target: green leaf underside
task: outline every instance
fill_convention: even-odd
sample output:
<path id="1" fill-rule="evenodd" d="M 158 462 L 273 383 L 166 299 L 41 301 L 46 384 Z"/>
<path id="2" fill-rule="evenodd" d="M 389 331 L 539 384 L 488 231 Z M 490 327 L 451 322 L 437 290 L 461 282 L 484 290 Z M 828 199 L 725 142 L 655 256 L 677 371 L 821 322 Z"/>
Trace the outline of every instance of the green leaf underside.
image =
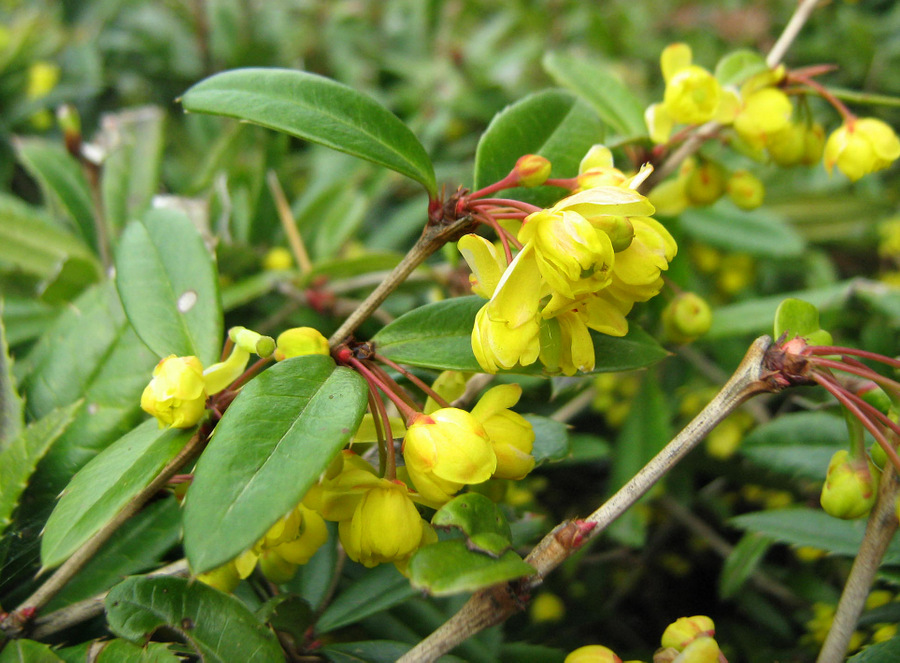
<path id="1" fill-rule="evenodd" d="M 57 656 L 51 649 L 49 645 L 30 640 L 22 639 L 9 641 L 0 654 L 0 663 L 63 663 L 63 659 Z"/>
<path id="2" fill-rule="evenodd" d="M 250 68 L 228 71 L 215 75 L 193 86 L 185 94 L 182 100 L 185 110 L 238 118 L 374 162 L 396 171 L 422 184 L 431 197 L 436 197 L 437 187 L 432 164 L 423 146 L 405 124 L 372 98 L 335 81 L 307 72 L 284 69 Z"/>
<path id="3" fill-rule="evenodd" d="M 51 412 L 25 429 L 15 441 L 0 454 L 0 535 L 11 522 L 11 516 L 38 463 L 71 422 L 81 403 L 77 402 L 69 406 Z"/>
<path id="4" fill-rule="evenodd" d="M 464 592 L 471 592 L 489 586 L 533 574 L 535 570 L 513 551 L 508 551 L 498 558 L 468 549 L 465 540 L 448 540 L 428 545 L 420 549 L 412 556 L 408 568 L 410 580 L 413 586 L 426 591 L 435 596 L 442 596 Z"/>
<path id="5" fill-rule="evenodd" d="M 372 339 L 377 352 L 397 362 L 425 368 L 474 372 L 482 371 L 471 349 L 471 335 L 477 312 L 487 301 L 477 296 L 468 296 L 431 303 L 404 314 L 380 330 Z M 630 325 L 629 334 L 620 338 L 591 332 L 596 358 L 596 365 L 593 373 L 629 370 L 648 366 L 669 355 L 656 341 L 637 326 Z M 503 373 L 543 375 L 543 367 L 538 362 L 526 367 L 517 367 Z"/>
<path id="6" fill-rule="evenodd" d="M 143 645 L 158 628 L 167 627 L 179 632 L 206 662 L 235 663 L 267 663 L 283 660 L 283 655 L 275 637 L 238 599 L 220 592 L 200 582 L 174 577 L 131 577 L 110 590 L 105 602 L 110 630 L 121 637 Z"/>
<path id="7" fill-rule="evenodd" d="M 175 354 L 181 356 L 196 355 L 206 367 L 218 360 L 222 334 L 222 316 L 215 265 L 199 234 L 186 215 L 176 210 L 159 209 L 147 212 L 142 220 L 129 224 L 122 235 L 116 257 L 117 285 L 125 312 L 141 339 L 160 357 Z"/>
<path id="8" fill-rule="evenodd" d="M 829 461 L 835 452 L 847 445 L 847 429 L 843 418 L 828 412 L 798 412 L 784 414 L 751 431 L 742 442 L 741 454 L 758 465 L 780 473 L 819 481 L 824 480 Z"/>
<path id="9" fill-rule="evenodd" d="M 801 508 L 789 508 L 741 515 L 730 519 L 729 523 L 739 528 L 758 533 L 780 542 L 795 546 L 808 546 L 829 552 L 833 554 L 852 557 L 857 554 L 865 531 L 866 519 L 844 520 L 837 519 L 817 509 Z M 894 539 L 888 549 L 882 561 L 883 565 L 897 565 L 900 561 L 900 540 Z"/>
<path id="10" fill-rule="evenodd" d="M 532 454 L 538 464 L 546 460 L 554 460 L 566 457 L 569 452 L 569 438 L 568 425 L 545 416 L 530 414 L 523 414 L 524 418 L 531 424 L 535 434 L 535 440 Z"/>
<path id="11" fill-rule="evenodd" d="M 603 120 L 608 125 L 622 137 L 631 138 L 648 135 L 644 117 L 644 107 L 628 88 L 604 66 L 598 63 L 564 53 L 552 52 L 545 54 L 542 65 L 556 83 L 583 97 L 590 104 Z"/>
<path id="12" fill-rule="evenodd" d="M 326 633 L 360 621 L 370 616 L 389 609 L 416 595 L 418 591 L 411 586 L 408 579 L 400 573 L 393 565 L 383 564 L 366 572 L 363 576 L 338 594 L 334 601 L 326 609 L 317 623 L 317 633 Z"/>
<path id="13" fill-rule="evenodd" d="M 744 212 L 724 204 L 708 208 L 687 210 L 679 216 L 679 224 L 685 233 L 696 239 L 718 248 L 745 253 L 760 257 L 785 258 L 800 257 L 806 249 L 806 241 L 780 217 L 772 213 L 759 210 Z"/>
<path id="14" fill-rule="evenodd" d="M 334 456 L 349 440 L 358 427 L 367 403 L 367 385 L 358 373 L 335 365 L 330 357 L 312 355 L 285 360 L 268 369 L 245 386 L 219 422 L 209 445 L 199 460 L 185 504 L 184 533 L 186 554 L 194 572 L 201 573 L 222 565 L 253 545 L 275 521 L 297 505 Z"/>
<path id="15" fill-rule="evenodd" d="M 16 383 L 12 368 L 12 359 L 10 355 L 5 325 L 2 316 L 4 309 L 4 301 L 0 298 L 0 454 L 19 436 L 24 424 L 24 403 L 17 391 Z M 2 509 L 0 509 L 0 527 L 2 527 L 3 520 Z M 4 492 L 0 490 L 0 497 Z"/>
<path id="16" fill-rule="evenodd" d="M 478 493 L 471 492 L 456 497 L 439 509 L 432 518 L 432 525 L 441 528 L 457 528 L 462 531 L 471 548 L 493 555 L 498 555 L 510 548 L 511 542 L 510 527 L 497 505 L 485 496 Z"/>
<path id="17" fill-rule="evenodd" d="M 191 430 L 159 429 L 156 419 L 150 419 L 105 449 L 82 468 L 71 481 L 47 522 L 41 544 L 41 560 L 44 568 L 51 568 L 63 562 L 107 523 L 135 496 L 148 485 L 163 468 L 184 446 L 192 434 Z"/>
<path id="18" fill-rule="evenodd" d="M 736 595 L 747 580 L 756 570 L 772 543 L 771 539 L 755 534 L 745 534 L 726 559 L 719 579 L 719 593 L 722 598 L 730 598 Z"/>
<path id="19" fill-rule="evenodd" d="M 507 175 L 520 157 L 526 154 L 537 154 L 548 159 L 552 163 L 551 178 L 569 178 L 577 175 L 580 161 L 591 147 L 603 140 L 605 125 L 590 106 L 567 91 L 550 89 L 530 95 L 499 112 L 481 137 L 477 146 L 474 177 L 474 188 L 479 189 L 498 181 Z M 497 197 L 510 197 L 541 206 L 551 205 L 567 194 L 566 190 L 557 187 L 544 186 L 526 189 L 520 188 L 498 192 Z"/>

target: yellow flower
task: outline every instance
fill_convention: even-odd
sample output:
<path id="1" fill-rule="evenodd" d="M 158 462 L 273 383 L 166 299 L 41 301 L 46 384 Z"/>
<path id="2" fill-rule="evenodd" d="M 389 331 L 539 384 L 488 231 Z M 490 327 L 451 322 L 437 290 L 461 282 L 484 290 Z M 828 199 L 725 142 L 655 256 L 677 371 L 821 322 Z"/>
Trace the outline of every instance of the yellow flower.
<path id="1" fill-rule="evenodd" d="M 667 627 L 662 636 L 661 641 L 662 647 L 671 647 L 680 651 L 697 638 L 703 636 L 713 636 L 715 632 L 715 627 L 712 619 L 704 615 L 698 615 L 690 617 L 681 617 Z"/>
<path id="2" fill-rule="evenodd" d="M 589 330 L 586 302 L 595 300 L 599 294 L 574 302 L 558 298 L 554 304 L 569 308 L 572 310 L 556 311 L 542 323 L 541 362 L 551 374 L 561 372 L 569 377 L 578 371 L 589 372 L 593 370 L 596 358 Z M 611 330 L 613 326 L 607 325 L 604 320 L 603 329 Z"/>
<path id="3" fill-rule="evenodd" d="M 316 512 L 301 504 L 291 514 L 298 514 L 299 526 L 295 536 L 289 538 L 274 546 L 272 551 L 288 562 L 298 565 L 306 564 L 318 550 L 328 539 L 328 532 L 324 519 Z"/>
<path id="4" fill-rule="evenodd" d="M 438 501 L 446 497 L 449 488 L 455 487 L 454 493 L 464 485 L 481 483 L 490 478 L 497 468 L 497 458 L 487 434 L 483 427 L 472 414 L 457 408 L 442 408 L 428 415 L 419 415 L 411 420 L 404 440 L 402 450 L 408 472 L 418 492 L 428 499 Z"/>
<path id="5" fill-rule="evenodd" d="M 58 83 L 60 76 L 60 67 L 54 63 L 43 61 L 36 61 L 29 66 L 28 73 L 26 96 L 29 100 L 33 100 L 41 98 L 47 95 Z"/>
<path id="6" fill-rule="evenodd" d="M 359 502 L 367 491 L 379 483 L 380 479 L 371 465 L 353 451 L 344 449 L 335 460 L 326 475 L 315 485 L 310 488 L 303 500 L 305 506 L 316 511 L 325 519 L 331 521 L 342 521 L 351 518 Z"/>
<path id="7" fill-rule="evenodd" d="M 300 356 L 315 354 L 328 356 L 330 351 L 327 339 L 316 329 L 309 327 L 297 327 L 281 332 L 276 341 L 275 359 L 280 360 Z"/>
<path id="8" fill-rule="evenodd" d="M 342 521 L 339 526 L 340 540 L 349 557 L 367 567 L 372 567 L 381 563 L 405 560 L 418 549 L 423 535 L 424 523 L 409 495 L 406 486 L 401 483 L 382 479 L 378 484 L 367 491 L 358 504 L 350 520 Z"/>
<path id="9" fill-rule="evenodd" d="M 779 89 L 771 87 L 765 87 L 751 93 L 744 98 L 733 122 L 734 129 L 750 146 L 759 147 L 767 144 L 769 136 L 782 131 L 789 127 L 793 108 L 786 94 Z"/>
<path id="10" fill-rule="evenodd" d="M 680 70 L 668 80 L 664 94 L 663 107 L 666 112 L 676 123 L 693 124 L 701 124 L 710 120 L 715 116 L 721 97 L 721 87 L 713 75 L 702 67 L 691 65 Z"/>
<path id="11" fill-rule="evenodd" d="M 621 659 L 611 650 L 603 646 L 597 645 L 588 645 L 577 649 L 568 654 L 563 663 L 622 663 Z"/>
<path id="12" fill-rule="evenodd" d="M 706 636 L 699 636 L 684 648 L 684 649 L 673 661 L 673 663 L 718 663 L 719 659 L 720 649 L 717 643 L 712 637 Z"/>
<path id="13" fill-rule="evenodd" d="M 523 479 L 533 468 L 536 462 L 531 454 L 535 437 L 532 426 L 525 418 L 509 409 L 515 405 L 521 397 L 522 389 L 519 384 L 507 384 L 493 387 L 484 394 L 472 410 L 471 414 L 483 427 L 489 438 L 497 459 L 496 469 L 493 474 L 493 478 L 514 479 Z"/>
<path id="14" fill-rule="evenodd" d="M 900 156 L 900 141 L 892 128 L 882 121 L 874 118 L 865 118 L 846 122 L 829 136 L 824 149 L 824 161 L 826 169 L 831 173 L 834 165 L 852 181 L 856 181 L 864 175 L 886 168 Z"/>
<path id="15" fill-rule="evenodd" d="M 233 560 L 221 566 L 206 573 L 198 574 L 197 579 L 206 584 L 225 593 L 232 593 L 241 580 Z"/>
<path id="16" fill-rule="evenodd" d="M 469 277 L 472 292 L 486 299 L 491 298 L 507 266 L 505 256 L 488 240 L 474 233 L 463 236 L 458 242 L 457 247 L 472 272 Z"/>
<path id="17" fill-rule="evenodd" d="M 141 408 L 158 419 L 160 427 L 189 428 L 196 424 L 204 414 L 207 394 L 202 365 L 199 359 L 194 356 L 179 357 L 170 355 L 159 362 L 153 371 L 151 380 L 143 392 L 141 398 Z"/>

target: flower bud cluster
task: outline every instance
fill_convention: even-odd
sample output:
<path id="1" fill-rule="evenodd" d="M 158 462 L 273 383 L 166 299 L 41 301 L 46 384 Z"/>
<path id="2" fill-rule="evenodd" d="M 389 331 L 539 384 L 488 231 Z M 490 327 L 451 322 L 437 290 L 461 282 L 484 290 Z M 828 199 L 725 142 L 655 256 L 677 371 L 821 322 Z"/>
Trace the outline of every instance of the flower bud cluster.
<path id="1" fill-rule="evenodd" d="M 626 335 L 628 328 L 626 317 L 635 303 L 649 300 L 660 291 L 663 281 L 661 275 L 678 250 L 668 230 L 650 216 L 655 211 L 651 203 L 629 186 L 637 186 L 647 172 L 630 179 L 613 167 L 609 150 L 597 145 L 585 158 L 579 171 L 577 192 L 546 208 L 526 216 L 516 236 L 522 247 L 510 263 L 489 241 L 472 233 L 459 240 L 459 249 L 471 269 L 473 292 L 490 300 L 477 314 L 472 336 L 473 351 L 483 371 L 492 373 L 541 361 L 547 372 L 572 375 L 577 371 L 591 372 L 596 364 L 590 330 L 616 336 Z"/>

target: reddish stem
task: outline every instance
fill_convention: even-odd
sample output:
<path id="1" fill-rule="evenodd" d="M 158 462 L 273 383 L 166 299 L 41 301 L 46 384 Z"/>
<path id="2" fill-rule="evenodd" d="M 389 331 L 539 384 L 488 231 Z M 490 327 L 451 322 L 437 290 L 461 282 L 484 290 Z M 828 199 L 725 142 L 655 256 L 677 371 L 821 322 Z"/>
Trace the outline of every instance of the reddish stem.
<path id="1" fill-rule="evenodd" d="M 376 353 L 373 358 L 389 366 L 403 375 L 412 382 L 428 396 L 435 400 L 442 407 L 451 407 L 451 404 L 442 397 L 422 380 L 400 365 L 385 357 Z"/>
<path id="2" fill-rule="evenodd" d="M 511 199 L 497 198 L 476 200 L 469 206 L 474 208 L 485 206 L 508 207 L 520 210 L 528 214 L 540 211 L 542 208 L 536 206 L 525 202 Z"/>
<path id="3" fill-rule="evenodd" d="M 229 391 L 233 391 L 239 388 L 249 380 L 257 375 L 264 368 L 266 364 L 274 360 L 274 356 L 264 358 L 260 358 L 253 364 L 227 388 Z"/>
<path id="4" fill-rule="evenodd" d="M 383 401 L 378 395 L 372 383 L 370 383 L 370 403 L 374 403 L 377 415 L 373 411 L 373 418 L 381 421 L 381 428 L 376 423 L 376 427 L 382 437 L 384 448 L 384 460 L 383 477 L 392 480 L 396 480 L 396 461 L 392 429 L 390 425 L 389 416 L 384 405 Z"/>
<path id="5" fill-rule="evenodd" d="M 858 356 L 882 363 L 900 369 L 900 360 L 889 357 L 869 351 L 852 348 L 836 346 L 823 346 L 816 345 L 808 347 L 806 352 L 813 355 L 831 355 L 836 354 Z"/>
<path id="6" fill-rule="evenodd" d="M 497 182 L 472 193 L 467 196 L 470 199 L 482 198 L 487 195 L 491 194 L 504 189 L 513 188 L 518 186 L 519 178 L 518 174 L 514 168 L 511 172 L 502 179 Z"/>
<path id="7" fill-rule="evenodd" d="M 813 79 L 801 73 L 795 72 L 789 72 L 786 77 L 786 81 L 791 83 L 796 82 L 805 85 L 813 90 L 832 105 L 840 114 L 849 128 L 855 122 L 856 116 L 838 99 L 832 94 L 822 85 Z"/>
<path id="8" fill-rule="evenodd" d="M 870 380 L 891 391 L 900 394 L 900 384 L 890 379 L 863 365 L 856 365 L 816 356 L 813 360 L 816 365 L 830 368 L 855 375 Z"/>
<path id="9" fill-rule="evenodd" d="M 348 361 L 370 384 L 376 387 L 389 398 L 397 407 L 403 416 L 407 419 L 417 412 L 412 407 L 389 388 L 380 377 L 376 376 L 370 369 L 359 360 L 354 357 L 350 357 Z"/>

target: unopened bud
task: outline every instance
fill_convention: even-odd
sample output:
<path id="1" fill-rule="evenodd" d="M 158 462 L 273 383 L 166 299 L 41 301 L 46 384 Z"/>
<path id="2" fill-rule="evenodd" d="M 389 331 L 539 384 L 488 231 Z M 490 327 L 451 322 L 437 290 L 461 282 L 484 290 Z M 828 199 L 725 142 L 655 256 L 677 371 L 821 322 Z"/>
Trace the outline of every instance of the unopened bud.
<path id="1" fill-rule="evenodd" d="M 762 204 L 765 193 L 765 189 L 763 183 L 754 175 L 748 171 L 744 170 L 735 170 L 727 181 L 727 190 L 729 197 L 734 204 L 741 209 L 746 210 L 750 210 L 758 208 Z"/>
<path id="2" fill-rule="evenodd" d="M 550 174 L 551 170 L 551 162 L 544 157 L 534 154 L 529 154 L 521 157 L 517 160 L 514 170 L 518 174 L 519 180 L 519 185 L 525 187 L 533 187 L 541 185 L 546 181 Z"/>
<path id="3" fill-rule="evenodd" d="M 598 215 L 587 219 L 595 229 L 601 230 L 608 235 L 614 250 L 617 253 L 626 249 L 631 245 L 634 237 L 634 227 L 628 217 L 611 215 Z"/>
<path id="4" fill-rule="evenodd" d="M 805 124 L 791 123 L 781 130 L 770 134 L 766 142 L 766 149 L 773 162 L 782 167 L 790 167 L 801 163 L 804 157 L 807 129 Z"/>
<path id="5" fill-rule="evenodd" d="M 57 120 L 64 137 L 64 141 L 67 151 L 76 158 L 80 158 L 82 138 L 80 117 L 75 107 L 70 104 L 64 104 L 57 109 Z"/>
<path id="6" fill-rule="evenodd" d="M 818 163 L 822 160 L 826 140 L 824 127 L 818 123 L 811 123 L 806 130 L 804 138 L 804 151 L 801 163 L 808 166 L 814 165 Z"/>
<path id="7" fill-rule="evenodd" d="M 530 606 L 529 614 L 532 622 L 539 623 L 551 623 L 561 621 L 565 615 L 565 605 L 560 597 L 549 592 L 543 592 L 534 598 Z"/>
<path id="8" fill-rule="evenodd" d="M 568 654 L 563 663 L 622 663 L 620 658 L 611 650 L 606 647 L 599 645 L 588 645 L 577 649 Z"/>
<path id="9" fill-rule="evenodd" d="M 869 513 L 876 499 L 878 483 L 877 472 L 873 464 L 866 459 L 855 461 L 848 459 L 849 454 L 847 450 L 843 449 L 836 452 L 830 462 L 821 495 L 820 502 L 825 512 L 834 517 L 842 519 L 853 519 L 862 517 Z"/>
<path id="10" fill-rule="evenodd" d="M 679 295 L 668 304 L 662 315 L 663 326 L 667 337 L 676 343 L 682 344 L 690 342 L 708 331 L 712 321 L 712 312 L 706 301 L 696 293 L 687 292 Z"/>
<path id="11" fill-rule="evenodd" d="M 327 339 L 316 329 L 309 327 L 299 327 L 284 331 L 278 337 L 274 354 L 276 359 L 280 361 L 284 359 L 311 354 L 329 355 L 330 351 Z"/>
<path id="12" fill-rule="evenodd" d="M 267 252 L 263 258 L 262 265 L 264 269 L 273 271 L 288 270 L 293 266 L 293 258 L 291 252 L 287 249 L 283 247 L 274 247 Z"/>
<path id="13" fill-rule="evenodd" d="M 688 177 L 685 187 L 685 193 L 692 204 L 702 206 L 711 204 L 720 198 L 725 191 L 725 175 L 723 169 L 717 164 L 710 162 L 706 162 L 699 165 Z"/>
<path id="14" fill-rule="evenodd" d="M 251 353 L 255 353 L 261 357 L 267 357 L 272 355 L 275 350 L 275 341 L 271 337 L 262 335 L 254 331 L 239 326 L 229 329 L 229 337 L 235 344 Z"/>
<path id="15" fill-rule="evenodd" d="M 687 617 L 681 617 L 667 627 L 662 636 L 661 641 L 661 647 L 672 647 L 680 651 L 697 638 L 703 636 L 713 636 L 715 632 L 715 626 L 713 621 L 710 617 L 702 615 Z"/>
<path id="16" fill-rule="evenodd" d="M 712 637 L 706 636 L 700 636 L 693 641 L 674 659 L 673 663 L 717 663 L 719 659 L 720 649 L 717 643 Z"/>

